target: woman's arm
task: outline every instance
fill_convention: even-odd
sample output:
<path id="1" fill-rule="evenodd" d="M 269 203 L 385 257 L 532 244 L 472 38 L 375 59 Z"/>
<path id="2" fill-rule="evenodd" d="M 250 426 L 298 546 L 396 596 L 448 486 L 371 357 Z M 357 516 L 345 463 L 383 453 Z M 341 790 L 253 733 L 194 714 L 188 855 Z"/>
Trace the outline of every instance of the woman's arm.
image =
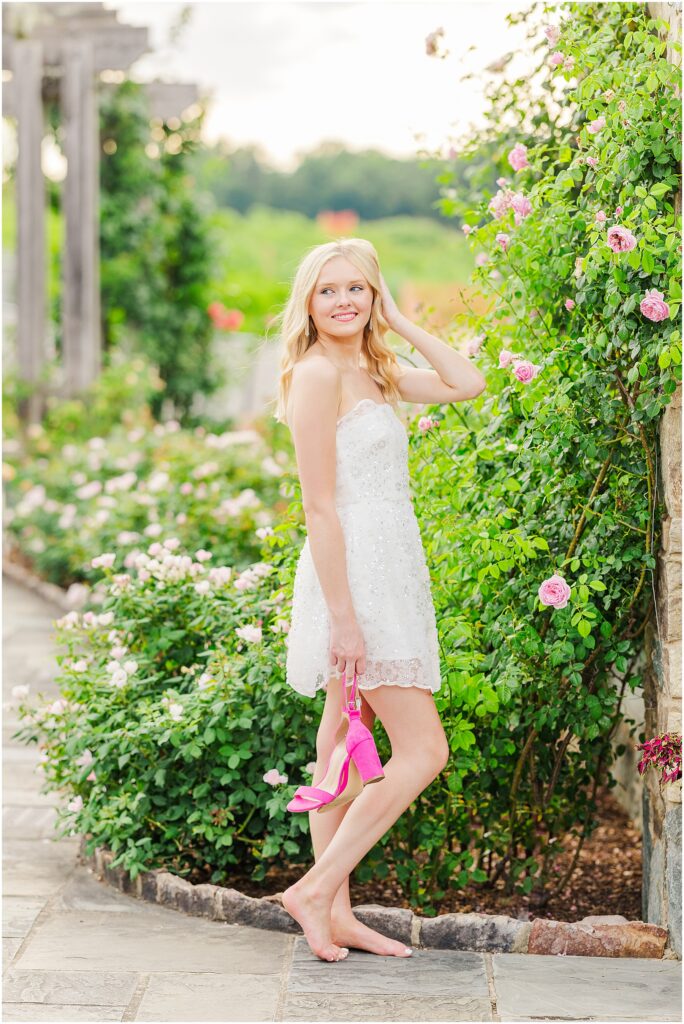
<path id="1" fill-rule="evenodd" d="M 392 330 L 406 340 L 427 359 L 434 369 L 418 368 L 404 368 L 397 384 L 403 400 L 420 403 L 446 403 L 476 398 L 486 388 L 486 379 L 470 360 L 436 337 L 413 323 L 399 311 L 384 280 L 381 275 L 381 290 L 382 314 Z"/>
<path id="2" fill-rule="evenodd" d="M 355 618 L 347 574 L 344 536 L 334 503 L 336 483 L 336 426 L 340 379 L 339 370 L 326 360 L 315 359 L 295 365 L 292 376 L 292 402 L 291 429 L 295 450 L 310 549 L 317 574 L 332 620 Z"/>

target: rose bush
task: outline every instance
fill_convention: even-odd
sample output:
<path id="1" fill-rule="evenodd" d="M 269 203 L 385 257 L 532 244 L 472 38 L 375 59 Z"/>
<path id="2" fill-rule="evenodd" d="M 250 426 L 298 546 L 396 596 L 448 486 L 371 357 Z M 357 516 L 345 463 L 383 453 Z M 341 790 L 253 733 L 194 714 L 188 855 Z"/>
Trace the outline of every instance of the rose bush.
<path id="1" fill-rule="evenodd" d="M 101 435 L 87 436 L 80 420 L 86 416 L 87 401 L 58 404 L 43 425 L 32 426 L 25 437 L 6 440 L 3 467 L 6 500 L 5 529 L 39 574 L 61 586 L 92 584 L 97 577 L 89 562 L 101 550 L 115 551 L 124 568 L 154 539 L 166 534 L 177 535 L 182 542 L 211 550 L 215 558 L 233 565 L 252 560 L 258 554 L 263 534 L 286 504 L 283 478 L 291 464 L 291 453 L 285 449 L 273 452 L 273 440 L 254 431 L 213 430 L 201 424 L 191 430 L 182 430 L 178 422 L 155 423 L 147 406 L 131 403 L 116 423 L 94 414 L 93 425 L 109 429 Z M 95 412 L 109 378 L 107 374 L 93 390 Z M 75 440 L 69 440 L 70 426 L 74 427 Z"/>
<path id="2" fill-rule="evenodd" d="M 657 422 L 681 380 L 679 172 L 681 125 L 677 70 L 665 57 L 666 23 L 650 19 L 643 5 L 593 4 L 537 5 L 508 20 L 525 22 L 540 55 L 534 74 L 491 86 L 487 127 L 464 140 L 456 153 L 472 163 L 470 195 L 445 190 L 444 211 L 458 217 L 478 256 L 473 277 L 491 302 L 485 315 L 468 314 L 458 326 L 485 337 L 474 356 L 487 378 L 488 388 L 477 402 L 431 413 L 432 427 L 412 440 L 413 476 L 420 481 L 417 503 L 433 577 L 447 690 L 436 698 L 451 741 L 453 760 L 436 784 L 399 820 L 406 880 L 438 897 L 441 889 L 474 879 L 533 895 L 542 904 L 564 889 L 596 820 L 596 788 L 607 781 L 623 694 L 639 687 L 643 629 L 653 610 L 653 575 L 661 512 L 657 486 Z M 563 849 L 573 854 L 561 873 L 553 861 Z M 539 75 L 544 89 L 533 94 L 529 83 Z M 402 847 L 397 830 L 384 846 Z M 381 864 L 377 849 L 363 867 Z"/>

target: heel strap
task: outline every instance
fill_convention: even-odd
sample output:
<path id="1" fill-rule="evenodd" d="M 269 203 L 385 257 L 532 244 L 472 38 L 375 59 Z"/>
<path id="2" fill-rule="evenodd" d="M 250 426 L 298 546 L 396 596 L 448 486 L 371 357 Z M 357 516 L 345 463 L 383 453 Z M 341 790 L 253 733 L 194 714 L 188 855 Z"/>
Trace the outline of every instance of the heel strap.
<path id="1" fill-rule="evenodd" d="M 349 698 L 347 698 L 346 670 L 342 672 L 342 712 L 346 713 L 351 709 L 361 710 L 361 698 L 357 691 L 357 674 L 355 671 Z"/>

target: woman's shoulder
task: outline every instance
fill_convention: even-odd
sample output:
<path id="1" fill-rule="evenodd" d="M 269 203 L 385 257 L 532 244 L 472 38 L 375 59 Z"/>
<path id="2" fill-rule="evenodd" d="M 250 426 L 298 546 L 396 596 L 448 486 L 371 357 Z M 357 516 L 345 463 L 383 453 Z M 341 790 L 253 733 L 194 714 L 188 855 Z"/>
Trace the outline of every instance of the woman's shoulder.
<path id="1" fill-rule="evenodd" d="M 296 394 L 300 392 L 307 392 L 312 388 L 326 387 L 334 390 L 337 398 L 338 408 L 341 391 L 341 374 L 338 368 L 324 355 L 308 350 L 292 367 L 290 392 L 287 407 L 287 423 L 291 422 L 290 412 L 296 399 Z"/>

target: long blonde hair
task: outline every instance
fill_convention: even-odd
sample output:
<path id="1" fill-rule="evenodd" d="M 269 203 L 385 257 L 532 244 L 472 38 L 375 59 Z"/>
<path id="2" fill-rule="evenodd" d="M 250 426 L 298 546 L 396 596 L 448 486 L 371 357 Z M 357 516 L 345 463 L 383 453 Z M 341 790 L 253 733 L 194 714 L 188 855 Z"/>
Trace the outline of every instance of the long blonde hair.
<path id="1" fill-rule="evenodd" d="M 396 355 L 383 338 L 389 327 L 381 313 L 379 260 L 373 244 L 363 238 L 348 238 L 317 245 L 307 252 L 296 269 L 289 297 L 283 309 L 274 319 L 273 324 L 279 324 L 283 350 L 280 363 L 280 372 L 275 418 L 278 422 L 286 423 L 286 409 L 291 382 L 293 367 L 316 340 L 317 331 L 308 311 L 309 301 L 322 267 L 334 256 L 343 256 L 356 266 L 368 281 L 374 293 L 370 319 L 372 327 L 365 326 L 362 342 L 362 349 L 369 375 L 378 385 L 385 401 L 395 406 L 401 399 L 392 371 L 399 367 Z M 309 336 L 304 333 L 308 324 Z"/>

